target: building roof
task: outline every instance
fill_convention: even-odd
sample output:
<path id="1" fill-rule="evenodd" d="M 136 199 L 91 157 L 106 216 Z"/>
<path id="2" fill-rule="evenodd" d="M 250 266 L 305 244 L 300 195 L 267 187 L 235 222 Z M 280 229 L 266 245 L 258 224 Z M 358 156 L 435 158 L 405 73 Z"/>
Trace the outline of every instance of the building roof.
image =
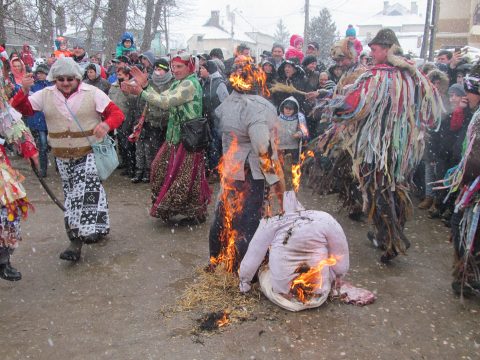
<path id="1" fill-rule="evenodd" d="M 228 39 L 255 45 L 256 41 L 252 34 L 253 33 L 258 32 L 254 27 L 246 22 L 242 17 L 235 13 L 235 11 L 230 12 L 227 6 L 227 9 L 225 13 L 218 10 L 213 10 L 210 17 L 204 25 L 190 28 L 190 34 L 197 36 L 202 36 L 204 40 L 223 40 Z M 233 28 L 233 35 L 231 32 Z"/>

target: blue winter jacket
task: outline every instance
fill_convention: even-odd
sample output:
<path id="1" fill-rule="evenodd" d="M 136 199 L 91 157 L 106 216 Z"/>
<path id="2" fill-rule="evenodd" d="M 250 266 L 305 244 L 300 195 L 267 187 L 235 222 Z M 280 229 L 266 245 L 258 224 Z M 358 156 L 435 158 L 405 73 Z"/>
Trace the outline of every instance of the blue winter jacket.
<path id="1" fill-rule="evenodd" d="M 43 112 L 38 111 L 33 114 L 35 115 L 26 118 L 27 125 L 30 129 L 40 131 L 47 131 L 47 128 L 45 120 L 45 116 Z M 31 93 L 34 93 L 43 89 L 48 86 L 52 86 L 52 83 L 46 80 L 40 81 L 42 80 L 36 80 L 34 84 L 31 88 Z"/>

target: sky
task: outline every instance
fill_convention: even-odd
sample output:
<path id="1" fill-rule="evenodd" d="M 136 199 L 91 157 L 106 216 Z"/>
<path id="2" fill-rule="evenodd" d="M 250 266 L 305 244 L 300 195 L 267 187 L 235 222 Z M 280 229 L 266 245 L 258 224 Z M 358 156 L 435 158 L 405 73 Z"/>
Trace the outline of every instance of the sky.
<path id="1" fill-rule="evenodd" d="M 185 8 L 184 13 L 181 17 L 172 18 L 170 24 L 171 32 L 177 35 L 182 34 L 186 41 L 190 35 L 187 29 L 192 25 L 203 25 L 208 19 L 212 10 L 219 10 L 224 14 L 227 5 L 251 24 L 253 28 L 261 32 L 273 35 L 277 22 L 282 19 L 290 34 L 298 33 L 303 35 L 304 21 L 304 0 L 242 0 L 238 1 L 226 0 L 211 0 L 207 1 L 195 0 L 179 0 L 180 5 Z M 357 24 L 373 16 L 382 10 L 384 1 L 380 0 L 310 0 L 310 18 L 317 16 L 322 8 L 326 7 L 330 12 L 340 34 L 344 34 L 348 24 Z M 426 8 L 426 0 L 418 0 L 419 13 L 424 16 Z M 391 0 L 389 4 L 399 3 L 410 9 L 411 0 Z"/>

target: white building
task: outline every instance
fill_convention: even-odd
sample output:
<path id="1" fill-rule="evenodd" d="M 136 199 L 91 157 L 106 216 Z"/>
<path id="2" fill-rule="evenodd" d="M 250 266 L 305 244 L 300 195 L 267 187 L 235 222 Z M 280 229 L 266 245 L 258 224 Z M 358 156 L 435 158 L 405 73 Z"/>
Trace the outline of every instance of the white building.
<path id="1" fill-rule="evenodd" d="M 373 39 L 378 31 L 383 28 L 391 28 L 396 34 L 401 46 L 405 53 L 411 52 L 416 55 L 420 54 L 424 30 L 425 19 L 418 13 L 418 6 L 416 1 L 412 1 L 409 9 L 398 3 L 390 5 L 389 1 L 384 1 L 384 6 L 383 10 L 374 16 L 361 23 L 357 24 L 359 31 L 357 37 L 366 45 L 372 39 Z"/>
<path id="2" fill-rule="evenodd" d="M 211 10 L 211 16 L 204 25 L 190 31 L 192 35 L 187 41 L 188 50 L 193 54 L 209 53 L 212 48 L 221 48 L 226 59 L 232 56 L 236 47 L 242 43 L 250 47 L 252 56 L 255 56 L 259 60 L 259 56 L 265 50 L 270 51 L 274 41 L 273 36 L 259 32 L 240 15 L 230 11 L 228 5 L 224 16 L 219 10 Z"/>

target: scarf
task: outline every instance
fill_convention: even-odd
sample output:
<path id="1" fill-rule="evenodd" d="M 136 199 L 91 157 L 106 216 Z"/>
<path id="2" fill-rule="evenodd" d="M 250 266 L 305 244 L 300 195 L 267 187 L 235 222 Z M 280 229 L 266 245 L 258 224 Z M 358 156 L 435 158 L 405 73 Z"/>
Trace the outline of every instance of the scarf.
<path id="1" fill-rule="evenodd" d="M 169 71 L 167 72 L 163 75 L 157 75 L 154 70 L 153 74 L 152 72 L 152 77 L 151 79 L 153 84 L 158 87 L 161 87 L 169 82 L 172 78 L 172 73 Z"/>

